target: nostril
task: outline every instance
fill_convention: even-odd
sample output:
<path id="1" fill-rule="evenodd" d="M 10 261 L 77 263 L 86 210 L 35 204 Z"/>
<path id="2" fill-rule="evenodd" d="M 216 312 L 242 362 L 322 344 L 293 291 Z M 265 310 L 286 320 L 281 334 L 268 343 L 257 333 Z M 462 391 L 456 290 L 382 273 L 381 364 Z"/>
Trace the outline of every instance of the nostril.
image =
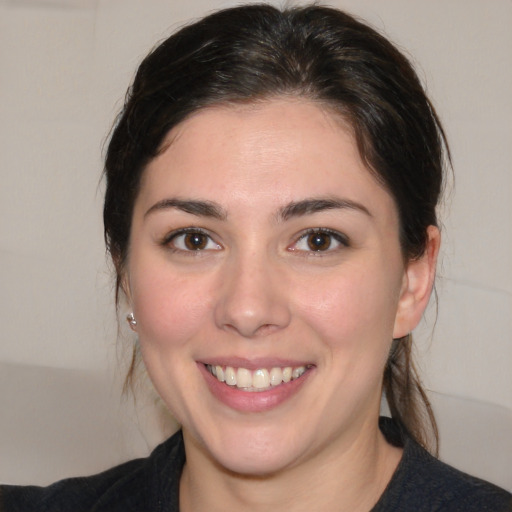
<path id="1" fill-rule="evenodd" d="M 247 329 L 241 329 L 232 324 L 224 324 L 224 329 L 230 332 L 233 332 L 239 335 L 250 338 L 254 338 L 266 336 L 271 334 L 275 331 L 279 330 L 279 326 L 272 324 L 265 324 L 261 325 L 256 328 L 251 330 Z"/>
<path id="2" fill-rule="evenodd" d="M 270 334 L 280 328 L 276 325 L 272 324 L 265 324 L 261 326 L 260 326 L 255 333 L 255 336 L 259 336 L 257 335 L 264 336 Z"/>

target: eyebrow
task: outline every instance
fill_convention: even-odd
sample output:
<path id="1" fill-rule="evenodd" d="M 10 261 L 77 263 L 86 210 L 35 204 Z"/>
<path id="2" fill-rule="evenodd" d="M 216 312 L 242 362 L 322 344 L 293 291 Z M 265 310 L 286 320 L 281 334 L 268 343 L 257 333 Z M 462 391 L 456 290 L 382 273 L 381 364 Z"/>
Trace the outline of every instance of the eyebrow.
<path id="1" fill-rule="evenodd" d="M 148 209 L 144 215 L 145 218 L 150 214 L 159 211 L 170 209 L 176 209 L 197 216 L 214 218 L 220 220 L 224 220 L 227 218 L 227 214 L 221 206 L 211 201 L 191 200 L 183 200 L 175 198 L 167 198 L 156 203 Z"/>
<path id="2" fill-rule="evenodd" d="M 304 216 L 328 210 L 343 209 L 348 209 L 358 211 L 370 217 L 373 217 L 369 210 L 363 205 L 357 202 L 351 200 L 338 198 L 312 198 L 294 202 L 292 202 L 280 209 L 277 215 L 277 219 L 281 221 L 289 220 L 290 218 Z"/>
<path id="3" fill-rule="evenodd" d="M 338 198 L 309 198 L 299 201 L 291 202 L 278 210 L 275 218 L 279 221 L 286 221 L 292 218 L 308 215 L 328 210 L 341 209 L 348 209 L 358 211 L 370 217 L 373 217 L 369 210 L 363 205 L 357 202 L 351 200 Z M 145 217 L 154 212 L 170 209 L 176 209 L 196 216 L 213 218 L 219 220 L 226 220 L 228 215 L 226 211 L 218 204 L 212 201 L 192 200 L 186 200 L 174 198 L 167 198 L 156 203 L 148 209 L 144 215 Z"/>

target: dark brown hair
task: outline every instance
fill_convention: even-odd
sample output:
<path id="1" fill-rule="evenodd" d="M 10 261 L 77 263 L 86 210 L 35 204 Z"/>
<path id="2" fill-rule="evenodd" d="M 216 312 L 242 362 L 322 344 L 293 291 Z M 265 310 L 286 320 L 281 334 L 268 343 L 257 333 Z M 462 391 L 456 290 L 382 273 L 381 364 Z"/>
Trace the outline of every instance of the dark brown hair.
<path id="1" fill-rule="evenodd" d="M 300 97 L 319 102 L 344 118 L 353 128 L 359 151 L 369 170 L 394 198 L 399 213 L 401 246 L 405 261 L 423 256 L 426 246 L 428 225 L 437 225 L 436 208 L 442 188 L 445 155 L 449 160 L 449 153 L 441 124 L 411 64 L 387 39 L 365 24 L 338 10 L 316 5 L 280 10 L 267 4 L 243 6 L 219 11 L 183 28 L 156 47 L 141 63 L 113 131 L 106 156 L 105 172 L 107 185 L 104 207 L 105 240 L 116 268 L 118 291 L 128 251 L 132 215 L 142 173 L 150 160 L 157 156 L 167 133 L 191 114 L 210 105 L 259 101 L 282 95 Z M 437 446 L 437 430 L 431 409 L 412 364 L 411 341 L 410 336 L 395 341 L 383 377 L 383 385 L 392 415 L 398 424 L 424 446 L 429 446 L 427 431 L 433 432 Z"/>

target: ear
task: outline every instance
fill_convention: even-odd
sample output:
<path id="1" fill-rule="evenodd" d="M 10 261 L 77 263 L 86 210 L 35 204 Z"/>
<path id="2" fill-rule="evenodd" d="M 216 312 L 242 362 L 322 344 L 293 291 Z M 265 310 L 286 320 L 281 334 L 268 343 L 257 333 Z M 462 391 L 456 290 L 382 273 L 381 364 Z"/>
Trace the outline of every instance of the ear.
<path id="1" fill-rule="evenodd" d="M 118 290 L 121 290 L 125 297 L 126 302 L 129 308 L 133 308 L 132 303 L 131 293 L 129 279 L 127 272 L 123 272 L 119 278 L 119 286 Z M 132 331 L 137 332 L 137 321 L 133 311 L 127 314 L 126 319 Z"/>
<path id="2" fill-rule="evenodd" d="M 428 239 L 425 252 L 420 258 L 409 261 L 405 270 L 394 327 L 393 336 L 394 339 L 403 337 L 410 333 L 419 323 L 428 304 L 435 278 L 437 259 L 439 251 L 441 236 L 438 228 L 434 226 L 428 226 L 427 231 Z"/>

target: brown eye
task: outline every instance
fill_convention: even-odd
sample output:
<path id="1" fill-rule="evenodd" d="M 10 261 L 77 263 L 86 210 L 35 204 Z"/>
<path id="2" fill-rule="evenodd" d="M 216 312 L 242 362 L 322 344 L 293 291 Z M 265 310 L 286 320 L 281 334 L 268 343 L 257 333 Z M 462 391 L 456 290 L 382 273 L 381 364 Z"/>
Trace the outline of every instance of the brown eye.
<path id="1" fill-rule="evenodd" d="M 208 237 L 201 233 L 189 233 L 184 235 L 184 241 L 183 239 L 184 244 L 188 250 L 202 250 L 207 246 L 208 242 Z"/>
<path id="2" fill-rule="evenodd" d="M 168 246 L 175 251 L 184 252 L 197 252 L 215 250 L 220 250 L 221 246 L 215 242 L 210 235 L 198 229 L 192 228 L 185 230 L 181 230 L 172 234 L 164 241 L 164 245 Z"/>
<path id="3" fill-rule="evenodd" d="M 292 251 L 299 251 L 303 253 L 320 253 L 324 252 L 328 253 L 348 247 L 349 247 L 349 242 L 347 237 L 340 232 L 324 228 L 309 229 L 288 249 Z"/>
<path id="4" fill-rule="evenodd" d="M 309 249 L 313 251 L 324 251 L 330 248 L 332 242 L 332 238 L 330 234 L 326 233 L 318 232 L 319 233 L 314 233 L 307 236 L 307 244 Z"/>

